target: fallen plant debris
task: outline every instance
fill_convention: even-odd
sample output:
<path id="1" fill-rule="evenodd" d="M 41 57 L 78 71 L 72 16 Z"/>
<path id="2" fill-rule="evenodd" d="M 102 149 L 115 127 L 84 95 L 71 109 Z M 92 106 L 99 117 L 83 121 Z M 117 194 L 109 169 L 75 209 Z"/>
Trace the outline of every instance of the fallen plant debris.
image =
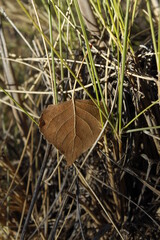
<path id="1" fill-rule="evenodd" d="M 101 130 L 100 112 L 96 105 L 90 100 L 69 100 L 69 101 L 55 105 L 49 105 L 43 112 L 40 118 L 40 122 L 39 126 L 40 130 L 46 139 L 58 149 L 62 153 L 66 156 L 66 160 L 69 167 L 79 156 L 90 148 L 96 140 Z"/>

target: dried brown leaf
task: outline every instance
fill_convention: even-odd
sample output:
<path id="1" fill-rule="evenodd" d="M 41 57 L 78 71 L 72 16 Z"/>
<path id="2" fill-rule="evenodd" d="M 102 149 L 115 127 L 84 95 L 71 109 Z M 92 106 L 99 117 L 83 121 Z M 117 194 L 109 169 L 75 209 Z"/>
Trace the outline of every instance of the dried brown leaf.
<path id="1" fill-rule="evenodd" d="M 100 121 L 99 110 L 91 100 L 73 100 L 75 101 L 70 100 L 56 105 L 49 105 L 43 112 L 40 118 L 39 128 L 41 132 L 48 141 L 56 147 L 59 151 L 65 155 L 66 159 L 68 165 L 70 165 L 83 153 L 91 147 L 100 133 L 101 129 L 101 125 Z"/>

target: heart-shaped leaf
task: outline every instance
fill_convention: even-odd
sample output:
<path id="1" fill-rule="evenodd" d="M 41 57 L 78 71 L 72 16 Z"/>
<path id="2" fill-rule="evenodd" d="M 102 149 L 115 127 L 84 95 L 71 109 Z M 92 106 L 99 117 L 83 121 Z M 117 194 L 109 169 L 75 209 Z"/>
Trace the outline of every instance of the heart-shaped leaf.
<path id="1" fill-rule="evenodd" d="M 66 159 L 68 165 L 70 165 L 83 153 L 91 147 L 100 133 L 101 129 L 101 125 L 100 121 L 99 110 L 91 100 L 71 100 L 55 105 L 49 105 L 43 112 L 40 118 L 39 128 L 41 132 L 48 141 L 56 147 L 59 151 L 65 155 Z"/>

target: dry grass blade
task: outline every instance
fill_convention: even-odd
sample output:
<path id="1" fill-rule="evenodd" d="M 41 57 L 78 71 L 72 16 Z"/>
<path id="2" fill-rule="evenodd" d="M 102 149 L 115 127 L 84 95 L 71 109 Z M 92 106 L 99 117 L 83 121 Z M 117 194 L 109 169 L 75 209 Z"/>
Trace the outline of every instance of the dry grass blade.
<path id="1" fill-rule="evenodd" d="M 91 147 L 100 133 L 101 129 L 99 110 L 91 100 L 77 100 L 73 101 L 72 100 L 56 105 L 49 105 L 47 109 L 44 110 L 40 119 L 40 131 L 43 133 L 44 137 L 66 156 L 67 164 L 70 165 L 83 153 Z"/>
<path id="2" fill-rule="evenodd" d="M 17 83 L 15 77 L 14 79 L 14 74 L 11 63 L 9 62 L 7 58 L 8 58 L 8 52 L 6 44 L 5 37 L 3 32 L 1 20 L 0 23 L 0 54 L 1 54 L 4 71 L 6 78 L 6 83 L 8 86 L 10 90 L 17 90 Z M 19 128 L 22 134 L 22 135 L 26 136 L 26 134 L 27 128 L 25 119 L 23 114 L 22 113 L 17 111 L 13 108 L 12 109 L 13 113 Z M 11 94 L 16 101 L 21 105 L 22 105 L 22 102 L 20 96 L 16 93 L 11 93 Z M 23 124 L 23 128 L 22 126 Z"/>

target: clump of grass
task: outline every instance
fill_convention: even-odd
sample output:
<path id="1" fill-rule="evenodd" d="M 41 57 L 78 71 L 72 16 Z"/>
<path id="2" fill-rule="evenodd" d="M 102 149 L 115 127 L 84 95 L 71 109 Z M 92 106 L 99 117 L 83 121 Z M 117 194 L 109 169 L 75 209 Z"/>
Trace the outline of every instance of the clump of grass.
<path id="1" fill-rule="evenodd" d="M 87 16 L 81 5 L 83 1 L 40 1 L 35 4 L 33 0 L 26 4 L 19 0 L 11 4 L 4 1 L 1 9 L 2 21 L 2 26 L 0 34 L 1 59 L 0 66 L 2 72 L 0 76 L 1 96 L 1 143 L 0 178 L 2 183 L 0 188 L 1 198 L 0 207 L 2 214 L 0 218 L 0 232 L 4 239 L 47 239 L 110 239 L 136 239 L 142 238 L 159 239 L 160 235 L 159 227 L 159 205 L 158 198 L 160 193 L 159 186 L 160 125 L 159 106 L 159 46 L 159 16 L 153 7 L 152 2 L 125 1 L 121 4 L 115 1 L 86 1 L 88 9 Z M 73 92 L 75 98 L 82 99 L 88 98 L 103 102 L 103 110 L 107 120 L 102 120 L 103 134 L 97 140 L 88 153 L 82 155 L 71 168 L 66 168 L 64 157 L 53 147 L 48 147 L 38 130 L 38 119 L 45 106 L 51 103 L 55 104 L 72 98 Z M 19 20 L 23 19 L 23 28 Z M 28 23 L 31 27 L 29 32 Z M 15 18 L 15 8 L 17 13 Z"/>

